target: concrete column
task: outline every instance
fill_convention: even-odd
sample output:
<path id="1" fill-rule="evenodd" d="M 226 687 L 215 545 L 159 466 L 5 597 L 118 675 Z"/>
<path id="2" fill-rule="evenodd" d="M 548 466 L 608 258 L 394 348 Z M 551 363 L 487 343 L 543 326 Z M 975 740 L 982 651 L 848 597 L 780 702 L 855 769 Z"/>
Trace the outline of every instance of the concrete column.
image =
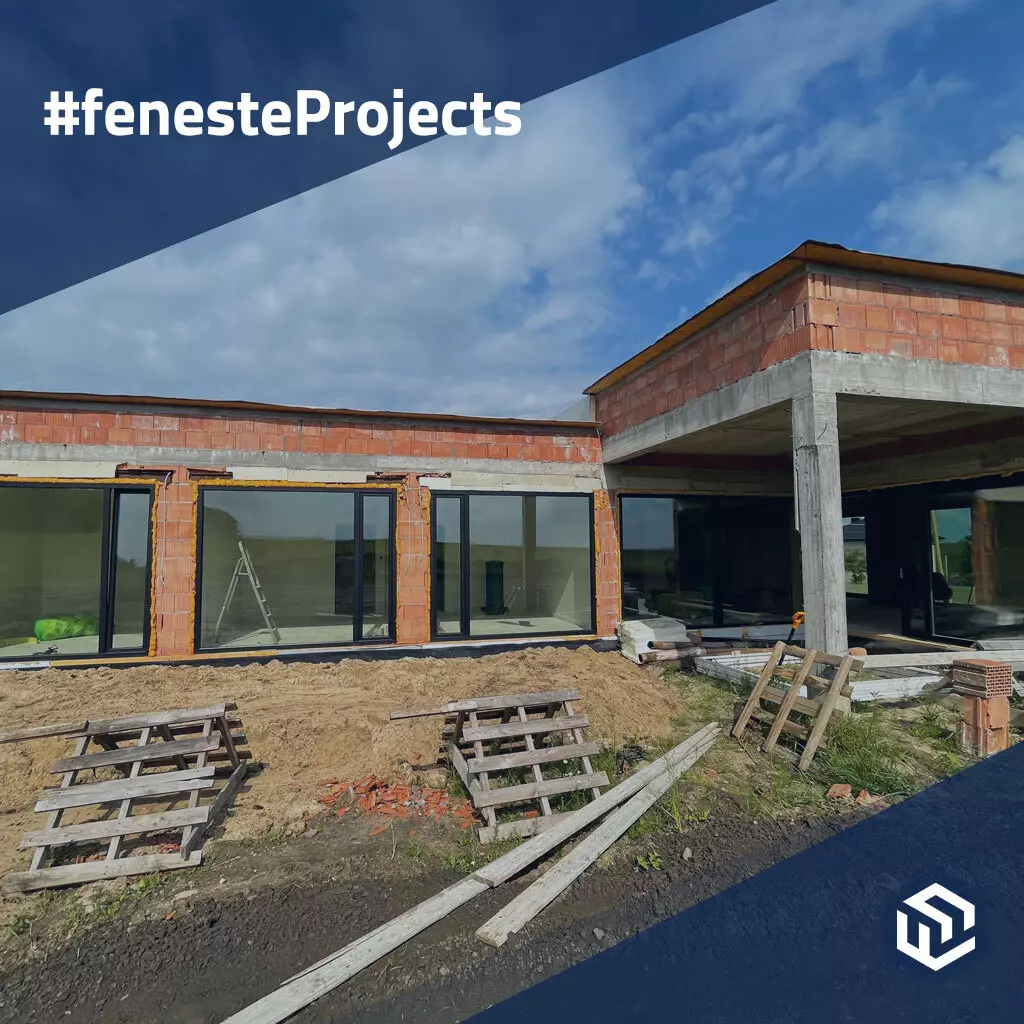
<path id="1" fill-rule="evenodd" d="M 797 521 L 801 543 L 801 562 L 804 602 L 806 647 L 830 653 L 841 653 L 848 649 L 842 519 L 842 503 L 836 396 L 834 392 L 817 392 L 812 389 L 809 395 L 794 397 L 792 404 L 792 425 Z"/>

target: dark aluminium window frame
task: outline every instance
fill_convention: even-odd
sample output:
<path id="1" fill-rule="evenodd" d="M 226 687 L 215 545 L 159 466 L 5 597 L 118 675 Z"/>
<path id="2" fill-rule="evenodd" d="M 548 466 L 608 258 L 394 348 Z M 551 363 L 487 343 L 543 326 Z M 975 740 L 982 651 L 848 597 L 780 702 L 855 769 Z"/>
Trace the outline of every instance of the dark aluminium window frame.
<path id="1" fill-rule="evenodd" d="M 97 652 L 58 654 L 54 660 L 77 659 L 95 659 L 107 656 L 116 657 L 135 657 L 148 654 L 151 637 L 153 561 L 153 508 L 155 487 L 153 483 L 113 482 L 108 481 L 63 483 L 57 481 L 35 482 L 28 480 L 13 480 L 0 483 L 0 488 L 21 488 L 71 490 L 93 490 L 102 492 L 102 505 L 100 559 L 99 629 Z M 147 531 L 146 582 L 143 605 L 143 643 L 137 648 L 112 648 L 113 637 L 116 563 L 115 542 L 119 507 L 114 495 L 124 493 L 145 493 L 148 497 L 148 527 Z M 43 651 L 38 654 L 12 660 L 43 660 Z"/>
<path id="2" fill-rule="evenodd" d="M 198 653 L 217 652 L 241 652 L 244 648 L 202 647 L 202 596 L 203 528 L 206 494 L 228 491 L 264 493 L 268 492 L 353 494 L 355 498 L 353 514 L 354 558 L 354 587 L 353 640 L 344 642 L 279 644 L 251 650 L 293 650 L 371 645 L 382 646 L 396 644 L 397 614 L 397 554 L 396 531 L 397 495 L 395 488 L 365 488 L 346 486 L 294 486 L 282 485 L 253 487 L 237 485 L 200 485 L 198 489 L 197 514 L 194 633 L 193 637 L 194 651 Z M 368 495 L 389 497 L 389 542 L 388 617 L 389 635 L 385 637 L 363 637 L 363 497 Z"/>
<path id="3" fill-rule="evenodd" d="M 597 608 L 596 593 L 596 573 L 595 510 L 593 493 L 564 492 L 462 490 L 446 490 L 431 493 L 430 539 L 430 633 L 432 642 L 505 640 L 596 635 Z M 588 506 L 589 538 L 590 629 L 522 633 L 470 634 L 470 562 L 469 553 L 471 544 L 469 502 L 473 495 L 492 497 L 518 497 L 586 499 Z M 436 505 L 437 499 L 460 499 L 460 526 L 459 539 L 460 561 L 460 605 L 459 609 L 460 631 L 456 634 L 450 633 L 438 634 L 437 621 L 439 582 L 435 558 L 437 547 L 436 526 L 437 522 Z"/>
<path id="4" fill-rule="evenodd" d="M 706 492 L 661 492 L 630 491 L 617 493 L 617 519 L 619 538 L 620 576 L 619 605 L 619 619 L 624 622 L 624 580 L 622 568 L 624 561 L 622 503 L 625 498 L 660 498 L 676 499 L 699 498 L 707 500 L 713 509 L 718 500 L 725 498 L 757 498 L 761 497 L 783 499 L 783 495 L 760 495 L 726 494 Z M 735 628 L 724 624 L 722 611 L 723 607 L 721 599 L 722 578 L 718 563 L 727 555 L 722 549 L 720 535 L 716 532 L 712 538 L 713 560 L 712 564 L 713 576 L 712 584 L 715 596 L 713 612 L 714 622 L 711 626 L 695 627 L 699 629 L 730 629 Z M 786 625 L 790 620 L 784 617 L 766 619 L 760 626 Z"/>

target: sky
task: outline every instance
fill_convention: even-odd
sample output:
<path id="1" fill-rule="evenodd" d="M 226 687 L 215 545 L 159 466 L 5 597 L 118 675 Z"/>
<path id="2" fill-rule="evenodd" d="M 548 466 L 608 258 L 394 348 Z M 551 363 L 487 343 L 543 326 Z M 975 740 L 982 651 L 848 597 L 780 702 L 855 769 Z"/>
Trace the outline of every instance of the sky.
<path id="1" fill-rule="evenodd" d="M 520 136 L 442 138 L 0 317 L 3 388 L 262 401 L 311 406 L 533 417 L 553 416 L 577 400 L 586 385 L 809 237 L 874 251 L 1024 271 L 1024 76 L 1018 42 L 1024 35 L 1024 5 L 997 0 L 778 0 L 760 10 L 525 105 Z"/>

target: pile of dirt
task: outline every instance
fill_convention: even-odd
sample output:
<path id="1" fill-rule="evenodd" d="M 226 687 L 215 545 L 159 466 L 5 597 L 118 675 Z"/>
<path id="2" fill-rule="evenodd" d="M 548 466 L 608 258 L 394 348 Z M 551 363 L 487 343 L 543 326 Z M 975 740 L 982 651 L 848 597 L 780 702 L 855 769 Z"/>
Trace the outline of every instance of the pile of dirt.
<path id="1" fill-rule="evenodd" d="M 225 838 L 253 838 L 319 809 L 316 784 L 328 776 L 350 781 L 367 775 L 395 781 L 411 780 L 411 763 L 430 763 L 439 751 L 440 718 L 388 721 L 391 709 L 431 708 L 458 698 L 550 689 L 577 688 L 582 696 L 579 708 L 591 718 L 588 739 L 616 746 L 638 738 L 656 740 L 670 736 L 672 720 L 683 708 L 675 690 L 614 653 L 600 654 L 588 649 L 535 648 L 478 658 L 350 661 L 331 664 L 273 663 L 240 667 L 177 667 L 157 666 L 0 672 L 0 730 L 216 703 L 226 699 L 237 701 L 253 757 L 267 766 L 238 797 Z M 42 787 L 56 784 L 49 770 L 56 759 L 70 753 L 68 741 L 48 740 L 0 746 L 0 872 L 25 867 L 25 855 L 16 849 L 21 833 L 40 824 L 31 809 Z"/>

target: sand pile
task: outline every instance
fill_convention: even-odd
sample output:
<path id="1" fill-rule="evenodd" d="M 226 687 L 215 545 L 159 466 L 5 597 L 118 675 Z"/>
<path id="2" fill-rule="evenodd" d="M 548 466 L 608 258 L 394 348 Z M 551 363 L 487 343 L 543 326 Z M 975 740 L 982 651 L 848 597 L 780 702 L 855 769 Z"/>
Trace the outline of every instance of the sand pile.
<path id="1" fill-rule="evenodd" d="M 138 668 L 0 672 L 0 731 L 28 726 L 208 704 L 232 698 L 238 705 L 254 759 L 268 766 L 239 797 L 225 837 L 250 837 L 299 818 L 303 811 L 316 808 L 316 783 L 329 776 L 349 780 L 368 775 L 397 780 L 410 778 L 408 762 L 429 763 L 439 750 L 440 718 L 389 722 L 392 708 L 430 708 L 458 698 L 525 691 L 576 687 L 583 694 L 579 707 L 592 720 L 587 739 L 617 745 L 639 738 L 657 739 L 670 734 L 670 722 L 682 709 L 673 689 L 615 654 L 540 648 L 473 659 L 408 658 L 394 661 L 351 661 L 327 665 L 284 663 L 232 668 L 147 666 Z M 70 753 L 71 742 L 46 740 L 0 746 L 0 872 L 27 867 L 26 855 L 16 850 L 21 833 L 42 823 L 30 810 L 43 786 L 57 784 L 49 769 L 55 760 Z"/>

